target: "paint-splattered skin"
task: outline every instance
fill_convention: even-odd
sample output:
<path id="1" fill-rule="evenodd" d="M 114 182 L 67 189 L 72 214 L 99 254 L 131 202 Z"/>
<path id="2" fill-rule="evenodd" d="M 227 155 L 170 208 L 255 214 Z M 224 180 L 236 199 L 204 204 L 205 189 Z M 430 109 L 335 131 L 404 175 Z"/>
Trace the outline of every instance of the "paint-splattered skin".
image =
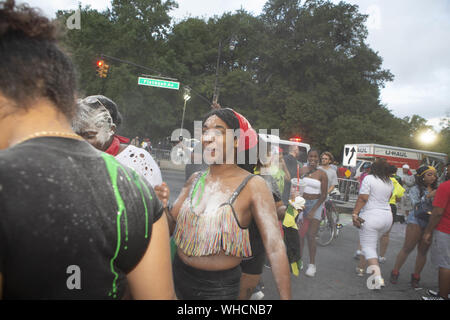
<path id="1" fill-rule="evenodd" d="M 277 220 L 275 205 L 272 194 L 264 180 L 260 177 L 253 177 L 242 191 L 233 205 L 241 226 L 248 227 L 253 219 L 259 230 L 271 265 L 281 298 L 286 299 L 291 298 L 290 285 L 290 272 L 285 248 Z M 237 188 L 249 173 L 235 165 L 216 165 L 227 169 L 221 171 L 222 175 L 214 175 L 214 164 L 211 168 L 211 173 L 206 176 L 204 194 L 197 208 L 204 208 L 209 214 L 216 211 L 210 209 L 223 200 L 227 201 L 231 196 L 232 192 Z M 225 270 L 239 265 L 243 258 L 227 256 L 223 253 L 212 256 L 190 257 L 178 250 L 179 257 L 187 264 L 193 267 L 204 270 Z M 188 197 L 190 189 L 198 174 L 194 174 L 188 181 L 177 199 L 171 212 L 175 220 L 183 206 L 189 205 Z M 212 201 L 212 194 L 216 194 L 215 201 Z"/>
<path id="2" fill-rule="evenodd" d="M 75 132 L 87 140 L 91 144 L 98 149 L 104 151 L 105 151 L 111 142 L 111 137 L 114 135 L 115 127 L 110 114 L 106 108 L 102 106 L 96 109 L 93 109 L 86 105 L 81 103 L 79 106 L 79 111 L 73 121 L 72 125 Z"/>

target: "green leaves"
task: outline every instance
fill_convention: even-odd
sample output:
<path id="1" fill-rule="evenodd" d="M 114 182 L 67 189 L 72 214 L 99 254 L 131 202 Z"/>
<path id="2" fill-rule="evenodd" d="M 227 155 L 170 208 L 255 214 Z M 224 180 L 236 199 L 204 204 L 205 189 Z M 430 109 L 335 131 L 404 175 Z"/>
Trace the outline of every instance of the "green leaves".
<path id="1" fill-rule="evenodd" d="M 149 72 L 133 66 L 107 61 L 111 66 L 108 78 L 102 79 L 95 76 L 95 61 L 101 53 L 148 67 L 155 70 L 154 75 L 163 74 L 180 80 L 182 88 L 187 85 L 193 89 L 186 108 L 185 127 L 192 130 L 194 120 L 200 120 L 203 114 L 209 111 L 217 75 L 219 102 L 223 107 L 231 107 L 244 114 L 256 129 L 279 129 L 283 139 L 298 134 L 308 143 L 339 156 L 345 143 L 380 143 L 408 147 L 414 146 L 414 134 L 425 125 L 425 120 L 417 116 L 398 120 L 380 101 L 380 88 L 395 78 L 390 71 L 382 68 L 382 57 L 371 49 L 366 42 L 368 33 L 365 23 L 367 16 L 359 12 L 358 6 L 342 2 L 336 4 L 322 0 L 268 0 L 261 15 L 256 17 L 243 10 L 207 19 L 189 18 L 173 25 L 168 14 L 178 4 L 171 0 L 112 0 L 111 9 L 99 12 L 88 7 L 82 8 L 82 30 L 68 31 L 62 44 L 70 53 L 78 69 L 81 95 L 104 94 L 118 103 L 125 120 L 120 133 L 130 136 L 148 136 L 154 139 L 169 136 L 173 130 L 180 127 L 183 103 L 182 92 L 171 90 L 137 86 L 137 76 Z M 71 13 L 60 11 L 58 15 L 62 20 Z M 221 42 L 219 67 L 215 69 Z"/>

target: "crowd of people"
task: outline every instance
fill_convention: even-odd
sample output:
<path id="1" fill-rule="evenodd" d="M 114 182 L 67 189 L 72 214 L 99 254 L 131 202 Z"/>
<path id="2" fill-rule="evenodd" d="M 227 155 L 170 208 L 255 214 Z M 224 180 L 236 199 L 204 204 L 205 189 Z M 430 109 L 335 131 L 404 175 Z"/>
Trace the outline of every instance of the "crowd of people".
<path id="1" fill-rule="evenodd" d="M 425 165 L 418 168 L 415 175 L 411 174 L 409 166 L 405 164 L 402 168 L 402 176 L 397 176 L 397 167 L 390 165 L 384 158 L 378 158 L 369 168 L 368 173 L 362 180 L 358 198 L 352 216 L 354 225 L 360 229 L 360 242 L 359 263 L 356 269 L 358 274 L 362 276 L 367 265 L 374 273 L 377 290 L 385 286 L 385 282 L 381 275 L 380 264 L 386 262 L 385 254 L 389 243 L 389 236 L 393 223 L 398 220 L 397 215 L 397 201 L 406 213 L 407 219 L 404 243 L 396 258 L 395 263 L 390 275 L 390 283 L 396 285 L 399 280 L 400 270 L 406 261 L 410 253 L 417 247 L 417 253 L 414 270 L 410 280 L 412 288 L 419 288 L 420 275 L 427 261 L 428 249 L 432 247 L 432 263 L 439 268 L 439 291 L 428 290 L 430 297 L 424 296 L 423 300 L 448 299 L 450 291 L 450 195 L 449 191 L 450 179 L 450 161 L 446 166 L 446 181 L 438 185 L 437 171 L 434 167 Z M 379 240 L 380 245 L 379 252 L 377 249 Z"/>
<path id="2" fill-rule="evenodd" d="M 292 177 L 304 181 L 304 207 L 295 207 L 301 214 L 298 247 L 301 258 L 305 239 L 308 244 L 309 262 L 305 275 L 313 278 L 316 273 L 316 238 L 325 201 L 337 184 L 337 172 L 332 153 L 309 149 L 305 165 L 298 161 L 299 149 L 294 146 L 285 151 L 268 145 L 268 161 L 252 163 L 251 156 L 262 142 L 248 120 L 235 110 L 215 105 L 203 118 L 202 144 L 207 164 L 192 168 L 176 201 L 170 204 L 170 188 L 164 183 L 159 167 L 150 154 L 150 141 L 136 137 L 132 141 L 117 134 L 123 120 L 118 105 L 104 95 L 93 95 L 77 100 L 75 69 L 69 57 L 59 48 L 57 27 L 37 11 L 9 0 L 0 7 L 0 160 L 0 299 L 250 299 L 260 281 L 264 264 L 269 264 L 281 299 L 291 299 L 292 260 L 286 249 L 286 239 L 281 228 L 292 200 Z M 405 242 L 391 275 L 391 283 L 398 281 L 400 269 L 410 252 L 417 246 L 418 253 L 412 281 L 418 282 L 432 240 L 433 259 L 440 267 L 438 296 L 447 299 L 449 290 L 450 181 L 437 186 L 434 167 L 424 167 L 417 170 L 415 185 L 408 185 L 410 204 Z M 387 162 L 378 159 L 363 180 L 353 215 L 354 225 L 360 228 L 361 262 L 379 268 L 374 270 L 378 283 L 383 284 L 376 247 L 382 234 L 387 248 L 396 203 L 406 189 L 396 187 Z M 241 133 L 231 141 L 226 139 L 227 130 L 237 130 Z M 432 209 L 431 217 L 418 214 Z M 76 270 L 81 270 L 82 278 L 77 280 Z M 229 154 L 235 155 L 232 162 L 227 161 Z"/>

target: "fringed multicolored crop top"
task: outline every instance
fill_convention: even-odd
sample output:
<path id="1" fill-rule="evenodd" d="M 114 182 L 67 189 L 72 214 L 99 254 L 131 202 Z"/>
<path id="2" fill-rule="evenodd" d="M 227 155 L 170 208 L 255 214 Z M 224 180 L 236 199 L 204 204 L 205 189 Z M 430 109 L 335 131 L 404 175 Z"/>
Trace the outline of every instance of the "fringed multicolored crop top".
<path id="1" fill-rule="evenodd" d="M 192 204 L 193 199 L 199 188 L 202 188 L 201 193 L 198 197 L 197 204 L 199 203 L 205 186 L 205 180 L 208 170 L 206 172 L 200 175 L 194 183 L 189 196 L 185 201 L 178 215 L 174 238 L 176 245 L 188 256 L 206 256 L 219 254 L 222 249 L 226 255 L 240 257 L 251 257 L 252 253 L 249 236 L 249 229 L 241 226 L 238 221 L 233 205 L 235 200 L 247 183 L 254 175 L 248 175 L 233 193 L 229 201 L 219 206 L 214 214 L 199 214 L 194 211 Z"/>

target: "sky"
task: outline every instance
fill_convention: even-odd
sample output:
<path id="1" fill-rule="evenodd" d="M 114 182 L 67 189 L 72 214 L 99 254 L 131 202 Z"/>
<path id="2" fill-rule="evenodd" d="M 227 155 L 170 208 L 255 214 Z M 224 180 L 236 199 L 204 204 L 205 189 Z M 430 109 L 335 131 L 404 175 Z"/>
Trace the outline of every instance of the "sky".
<path id="1" fill-rule="evenodd" d="M 450 115 L 450 0 L 434 0 L 430 1 L 416 0 L 346 0 L 346 2 L 358 5 L 362 13 L 369 14 L 367 25 L 369 33 L 367 40 L 368 45 L 383 58 L 383 69 L 389 69 L 394 75 L 394 81 L 387 83 L 385 87 L 381 89 L 381 102 L 397 117 L 402 118 L 416 114 L 428 120 L 428 124 L 439 130 L 439 120 Z M 266 0 L 177 0 L 179 7 L 169 13 L 177 22 L 188 17 L 197 17 L 206 18 L 226 12 L 233 12 L 241 8 L 255 15 L 259 15 L 262 11 Z M 53 17 L 57 9 L 70 10 L 76 10 L 80 1 L 83 6 L 89 4 L 93 9 L 102 10 L 110 6 L 111 0 L 20 0 L 16 2 L 28 2 L 31 6 L 41 8 L 48 17 Z M 331 0 L 336 4 L 340 0 Z"/>

